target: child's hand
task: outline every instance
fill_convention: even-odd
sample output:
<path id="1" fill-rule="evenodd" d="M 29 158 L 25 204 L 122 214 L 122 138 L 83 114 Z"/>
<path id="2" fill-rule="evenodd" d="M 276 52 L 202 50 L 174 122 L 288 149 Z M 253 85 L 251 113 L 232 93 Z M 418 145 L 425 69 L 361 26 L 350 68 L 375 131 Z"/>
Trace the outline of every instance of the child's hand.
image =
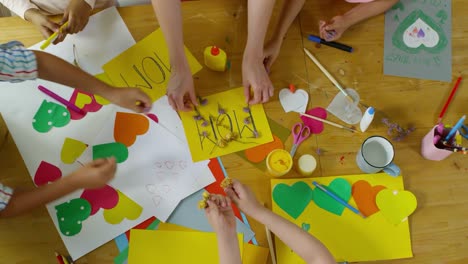
<path id="1" fill-rule="evenodd" d="M 116 170 L 116 162 L 115 158 L 110 158 L 108 159 L 101 159 L 95 160 L 87 164 L 83 167 L 77 170 L 70 175 L 69 179 L 76 188 L 90 189 L 94 189 L 102 187 L 112 179 L 114 178 Z"/>
<path id="2" fill-rule="evenodd" d="M 27 10 L 24 14 L 25 20 L 29 21 L 38 27 L 40 32 L 43 36 L 46 39 L 50 37 L 54 32 L 58 32 L 60 26 L 56 23 L 51 20 L 39 10 L 37 9 L 32 8 Z"/>
<path id="3" fill-rule="evenodd" d="M 167 88 L 167 94 L 169 103 L 175 111 L 187 111 L 192 110 L 192 105 L 198 105 L 195 93 L 193 78 L 189 67 L 187 66 L 182 70 L 173 70 Z"/>
<path id="4" fill-rule="evenodd" d="M 270 72 L 271 67 L 276 60 L 280 52 L 281 47 L 282 43 L 282 39 L 278 40 L 274 39 L 267 43 L 267 44 L 264 49 L 264 64 L 267 71 L 268 72 Z"/>
<path id="5" fill-rule="evenodd" d="M 83 0 L 71 0 L 69 4 L 64 13 L 62 20 L 62 24 L 68 21 L 70 21 L 65 31 L 69 34 L 74 34 L 79 32 L 83 30 L 87 24 L 92 10 L 92 7 L 88 3 Z"/>
<path id="6" fill-rule="evenodd" d="M 260 59 L 250 58 L 246 54 L 243 59 L 242 70 L 243 79 L 244 93 L 245 97 L 248 104 L 253 104 L 264 103 L 268 102 L 269 98 L 273 96 L 274 92 L 274 88 L 270 80 L 264 65 L 262 56 Z M 251 99 L 250 92 L 251 87 L 254 94 Z"/>
<path id="7" fill-rule="evenodd" d="M 237 180 L 233 179 L 233 183 L 231 187 L 225 189 L 225 191 L 228 196 L 239 208 L 241 210 L 247 214 L 250 215 L 259 210 L 264 208 L 257 200 L 254 193 L 252 192 L 250 188 L 244 185 Z"/>
<path id="8" fill-rule="evenodd" d="M 209 222 L 213 228 L 216 233 L 222 235 L 235 233 L 236 227 L 236 222 L 234 214 L 231 206 L 231 202 L 229 198 L 221 195 L 212 194 L 207 202 L 208 206 L 205 210 L 205 212 Z"/>
<path id="9" fill-rule="evenodd" d="M 147 112 L 151 109 L 152 103 L 151 99 L 148 95 L 138 88 L 120 88 L 114 87 L 111 91 L 107 93 L 103 96 L 111 102 L 122 107 L 126 108 L 139 113 L 143 112 Z"/>
<path id="10" fill-rule="evenodd" d="M 347 29 L 349 26 L 343 16 L 335 16 L 327 23 L 324 21 L 320 21 L 319 24 L 320 37 L 326 40 L 327 41 L 334 41 L 338 40 Z"/>

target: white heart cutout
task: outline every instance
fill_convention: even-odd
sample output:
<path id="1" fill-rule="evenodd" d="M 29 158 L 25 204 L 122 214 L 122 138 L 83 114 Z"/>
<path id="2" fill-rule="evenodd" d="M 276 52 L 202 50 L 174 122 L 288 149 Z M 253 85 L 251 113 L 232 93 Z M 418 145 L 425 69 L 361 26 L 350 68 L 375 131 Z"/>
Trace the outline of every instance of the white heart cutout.
<path id="1" fill-rule="evenodd" d="M 292 111 L 302 113 L 306 111 L 308 103 L 309 98 L 309 94 L 304 90 L 301 89 L 297 89 L 293 94 L 289 89 L 285 88 L 280 91 L 279 95 L 279 99 L 282 106 L 285 112 L 290 112 Z"/>
<path id="2" fill-rule="evenodd" d="M 418 18 L 415 22 L 406 29 L 403 36 L 403 40 L 406 45 L 411 48 L 417 48 L 422 45 L 423 45 L 429 48 L 435 47 L 439 42 L 439 36 L 437 32 L 433 29 L 425 22 L 422 19 Z"/>

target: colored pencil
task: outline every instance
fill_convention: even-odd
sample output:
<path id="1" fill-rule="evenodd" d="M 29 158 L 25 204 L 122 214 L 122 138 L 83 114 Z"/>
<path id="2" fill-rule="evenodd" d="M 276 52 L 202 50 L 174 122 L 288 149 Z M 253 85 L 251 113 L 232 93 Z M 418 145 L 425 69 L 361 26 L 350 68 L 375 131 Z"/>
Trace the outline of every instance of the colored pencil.
<path id="1" fill-rule="evenodd" d="M 270 230 L 265 226 L 266 233 L 269 247 L 271 257 L 272 261 L 273 264 L 276 264 L 276 256 L 274 248 L 272 239 Z"/>
<path id="2" fill-rule="evenodd" d="M 441 123 L 443 117 L 454 95 L 459 86 L 460 83 L 462 79 L 461 75 L 457 80 L 447 100 L 447 101 L 444 106 L 439 116 L 437 123 Z"/>
<path id="3" fill-rule="evenodd" d="M 455 134 L 462 125 L 466 118 L 466 115 L 463 115 L 456 124 L 457 125 L 453 126 L 449 133 L 445 138 L 444 141 L 447 141 L 455 135 Z"/>
<path id="4" fill-rule="evenodd" d="M 352 128 L 347 127 L 330 121 L 314 116 L 303 113 L 298 113 L 302 116 L 304 116 L 315 120 L 320 121 L 333 126 L 347 130 L 351 132 L 358 132 L 358 131 Z"/>
<path id="5" fill-rule="evenodd" d="M 50 35 L 40 47 L 41 50 L 43 50 L 48 47 L 51 43 L 57 39 L 59 33 L 60 33 L 67 27 L 69 22 L 67 21 L 60 27 L 58 32 L 54 32 L 51 36 Z"/>
<path id="6" fill-rule="evenodd" d="M 325 187 L 314 181 L 313 180 L 313 185 L 314 185 L 332 198 L 341 204 L 349 209 L 353 212 L 359 215 L 364 218 L 366 218 L 359 210 L 350 205 L 345 201 L 336 195 L 325 188 Z"/>
<path id="7" fill-rule="evenodd" d="M 76 112 L 81 114 L 85 114 L 85 112 L 72 103 L 61 97 L 55 93 L 41 85 L 40 86 L 39 84 L 38 89 L 47 95 L 61 103 L 70 109 Z"/>
<path id="8" fill-rule="evenodd" d="M 316 65 L 325 75 L 346 97 L 352 102 L 354 102 L 354 100 L 347 92 L 338 82 L 322 65 L 315 57 L 315 56 L 310 53 L 305 47 L 304 50 L 304 51 L 306 54 Z"/>
<path id="9" fill-rule="evenodd" d="M 62 259 L 64 263 L 65 264 L 70 264 L 66 257 L 62 255 L 59 256 L 62 258 Z"/>
<path id="10" fill-rule="evenodd" d="M 55 255 L 57 260 L 59 264 L 65 264 L 63 261 L 62 256 L 56 252 L 55 251 Z"/>

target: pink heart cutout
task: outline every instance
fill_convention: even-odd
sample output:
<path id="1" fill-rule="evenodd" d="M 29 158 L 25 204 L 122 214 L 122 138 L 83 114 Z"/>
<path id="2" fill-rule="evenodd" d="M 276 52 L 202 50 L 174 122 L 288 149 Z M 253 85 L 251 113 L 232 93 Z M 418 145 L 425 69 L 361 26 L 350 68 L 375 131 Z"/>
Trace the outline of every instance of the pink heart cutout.
<path id="1" fill-rule="evenodd" d="M 111 186 L 105 185 L 103 188 L 97 189 L 84 190 L 80 197 L 81 198 L 86 200 L 90 203 L 91 207 L 91 216 L 98 212 L 100 208 L 108 209 L 112 209 L 118 204 L 119 198 L 117 191 L 113 188 Z"/>
<path id="2" fill-rule="evenodd" d="M 60 169 L 54 165 L 44 161 L 42 161 L 36 171 L 34 178 L 34 183 L 38 186 L 44 185 L 50 183 L 48 182 L 53 182 L 61 178 L 62 177 L 62 173 Z"/>
<path id="3" fill-rule="evenodd" d="M 146 114 L 146 116 L 157 123 L 159 123 L 158 117 L 154 114 L 150 113 L 151 114 Z"/>
<path id="4" fill-rule="evenodd" d="M 316 120 L 310 118 L 305 116 L 301 116 L 301 120 L 302 120 L 304 124 L 310 128 L 312 134 L 319 134 L 323 131 L 324 127 L 323 122 Z M 318 107 L 306 111 L 306 114 L 318 117 L 324 119 L 328 118 L 327 117 L 327 112 L 324 108 Z"/>

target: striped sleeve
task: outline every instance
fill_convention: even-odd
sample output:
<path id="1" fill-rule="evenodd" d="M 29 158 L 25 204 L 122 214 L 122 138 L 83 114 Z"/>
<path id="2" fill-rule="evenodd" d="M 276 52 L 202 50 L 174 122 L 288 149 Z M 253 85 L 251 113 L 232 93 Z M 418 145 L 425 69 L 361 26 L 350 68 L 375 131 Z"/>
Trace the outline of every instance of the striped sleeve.
<path id="1" fill-rule="evenodd" d="M 20 81 L 36 79 L 38 74 L 36 57 L 33 51 L 26 49 L 21 42 L 13 41 L 0 45 L 0 81 L 18 82 Z"/>
<path id="2" fill-rule="evenodd" d="M 7 205 L 13 193 L 13 191 L 12 189 L 8 187 L 3 185 L 0 182 L 0 211 L 2 211 Z"/>

